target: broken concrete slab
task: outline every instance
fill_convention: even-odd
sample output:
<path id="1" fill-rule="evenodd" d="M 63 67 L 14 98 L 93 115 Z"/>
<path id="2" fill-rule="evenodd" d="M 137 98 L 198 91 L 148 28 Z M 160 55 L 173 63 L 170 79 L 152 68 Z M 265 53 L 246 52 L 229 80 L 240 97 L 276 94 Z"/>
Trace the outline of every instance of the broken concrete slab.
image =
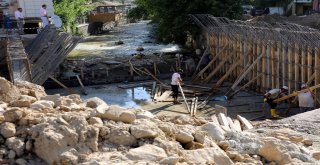
<path id="1" fill-rule="evenodd" d="M 252 129 L 253 127 L 251 123 L 245 118 L 239 115 L 237 115 L 238 120 L 242 123 L 243 127 L 242 126 L 243 130 L 245 130 Z"/>

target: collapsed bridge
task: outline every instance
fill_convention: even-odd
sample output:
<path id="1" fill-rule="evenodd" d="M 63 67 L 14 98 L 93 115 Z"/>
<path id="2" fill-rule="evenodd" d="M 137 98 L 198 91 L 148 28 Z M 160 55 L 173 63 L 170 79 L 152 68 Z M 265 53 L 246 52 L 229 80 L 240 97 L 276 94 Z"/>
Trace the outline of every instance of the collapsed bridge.
<path id="1" fill-rule="evenodd" d="M 1 51 L 0 58 L 0 66 L 2 70 L 7 70 L 10 80 L 14 83 L 21 80 L 30 82 L 41 85 L 44 83 L 60 64 L 68 54 L 77 45 L 80 40 L 80 37 L 73 37 L 70 33 L 61 32 L 53 26 L 48 26 L 42 30 L 32 42 L 25 48 L 22 40 L 20 35 L 14 30 L 3 31 L 0 36 L 0 47 Z M 2 72 L 1 74 L 7 74 Z"/>
<path id="2" fill-rule="evenodd" d="M 226 80 L 233 82 L 232 91 L 241 83 L 245 83 L 245 87 L 249 87 L 259 92 L 264 92 L 269 89 L 274 88 L 278 88 L 286 84 L 289 88 L 289 92 L 300 89 L 300 85 L 304 83 L 311 85 L 316 85 L 320 83 L 320 54 L 319 50 L 320 46 L 320 31 L 310 28 L 290 23 L 278 23 L 270 24 L 263 22 L 237 21 L 221 17 L 215 17 L 211 15 L 191 15 L 190 16 L 203 30 L 207 37 L 207 50 L 211 55 L 211 60 L 207 65 L 194 75 L 194 80 L 198 80 L 205 73 L 209 73 L 202 82 L 209 82 L 215 77 L 219 78 L 214 87 L 220 86 Z M 318 91 L 316 91 L 317 99 L 319 96 Z M 204 58 L 202 57 L 200 63 Z"/>

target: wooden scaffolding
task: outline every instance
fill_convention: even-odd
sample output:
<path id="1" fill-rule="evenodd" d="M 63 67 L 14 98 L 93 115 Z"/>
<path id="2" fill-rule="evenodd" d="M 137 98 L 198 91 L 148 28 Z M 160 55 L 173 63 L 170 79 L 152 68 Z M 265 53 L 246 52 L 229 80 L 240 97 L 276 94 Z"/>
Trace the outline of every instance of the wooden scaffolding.
<path id="1" fill-rule="evenodd" d="M 319 50 L 320 46 L 320 31 L 306 27 L 290 23 L 278 23 L 270 24 L 263 22 L 236 21 L 225 18 L 220 18 L 209 15 L 191 15 L 191 17 L 203 30 L 207 36 L 208 46 L 211 57 L 211 61 L 194 76 L 194 81 L 198 80 L 206 71 L 208 74 L 202 82 L 209 82 L 214 78 L 218 80 L 213 87 L 219 87 L 226 79 L 234 83 L 231 92 L 241 83 L 250 88 L 263 93 L 272 88 L 279 88 L 284 85 L 289 86 L 289 92 L 300 89 L 300 85 L 304 83 L 311 85 L 316 85 L 320 83 L 320 54 Z M 316 91 L 317 97 L 319 97 L 319 91 Z"/>

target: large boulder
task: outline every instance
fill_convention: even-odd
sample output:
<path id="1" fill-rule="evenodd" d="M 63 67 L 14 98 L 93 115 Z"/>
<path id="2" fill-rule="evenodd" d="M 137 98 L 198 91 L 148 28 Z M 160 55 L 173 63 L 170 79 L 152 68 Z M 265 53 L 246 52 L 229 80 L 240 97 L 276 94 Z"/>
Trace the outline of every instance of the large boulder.
<path id="1" fill-rule="evenodd" d="M 286 148 L 286 147 L 274 140 L 270 139 L 271 140 L 266 141 L 264 145 L 260 148 L 259 153 L 259 155 L 263 157 L 267 160 L 270 161 L 275 162 L 280 165 L 283 165 L 291 163 L 293 161 L 291 157 Z"/>
<path id="2" fill-rule="evenodd" d="M 143 120 L 138 123 L 133 124 L 130 128 L 130 131 L 133 136 L 138 139 L 141 138 L 155 138 L 158 134 L 159 130 L 160 131 L 156 124 L 148 120 Z"/>
<path id="3" fill-rule="evenodd" d="M 209 148 L 200 149 L 194 150 L 183 150 L 182 152 L 184 156 L 184 158 L 188 164 L 208 164 L 227 165 L 233 165 L 233 163 L 223 150 L 221 150 L 218 146 L 214 145 L 213 147 Z"/>
<path id="4" fill-rule="evenodd" d="M 133 149 L 129 150 L 129 151 L 126 156 L 129 159 L 135 161 L 141 160 L 148 161 L 159 161 L 167 157 L 167 155 L 165 151 L 161 148 L 153 145 L 147 144 L 140 147 Z"/>
<path id="5" fill-rule="evenodd" d="M 19 99 L 17 100 L 12 101 L 10 104 L 10 106 L 15 107 L 30 107 L 32 103 L 33 103 L 38 100 L 34 97 L 26 95 L 21 95 Z"/>
<path id="6" fill-rule="evenodd" d="M 107 119 L 115 121 L 121 121 L 127 123 L 132 123 L 136 118 L 135 114 L 131 111 L 123 108 L 116 105 L 111 105 L 110 107 L 106 104 L 99 104 L 95 109 L 94 115 L 103 119 Z"/>
<path id="7" fill-rule="evenodd" d="M 180 130 L 179 129 L 176 133 L 175 138 L 176 136 L 176 141 L 180 142 L 181 143 L 188 143 L 193 141 L 194 139 L 194 138 L 191 133 L 186 131 Z"/>
<path id="8" fill-rule="evenodd" d="M 123 128 L 113 127 L 115 128 L 111 128 L 110 132 L 107 136 L 108 141 L 110 141 L 112 143 L 119 145 L 131 146 L 137 143 L 137 142 L 136 138 L 132 135 L 131 135 L 129 131 Z"/>
<path id="9" fill-rule="evenodd" d="M 25 114 L 23 110 L 19 108 L 13 108 L 9 109 L 3 113 L 5 120 L 5 121 L 14 123 L 14 122 L 18 121 L 25 116 Z"/>
<path id="10" fill-rule="evenodd" d="M 139 110 L 136 114 L 136 118 L 139 119 L 153 119 L 154 117 L 154 116 L 151 112 L 143 110 Z"/>
<path id="11" fill-rule="evenodd" d="M 88 99 L 83 102 L 85 102 L 87 107 L 92 108 L 96 108 L 100 105 L 102 104 L 106 104 L 103 100 L 97 97 L 93 97 L 93 98 Z"/>
<path id="12" fill-rule="evenodd" d="M 206 131 L 208 134 L 208 136 L 215 140 L 220 141 L 225 139 L 225 137 L 222 129 L 214 123 L 212 122 L 210 122 L 206 124 L 202 126 L 201 125 L 201 130 L 204 131 Z"/>
<path id="13" fill-rule="evenodd" d="M 53 95 L 47 95 L 40 98 L 42 100 L 52 101 L 54 103 L 54 107 L 56 107 L 60 105 L 61 105 L 61 98 L 60 94 L 57 94 Z"/>
<path id="14" fill-rule="evenodd" d="M 89 154 L 93 152 L 98 150 L 98 143 L 99 129 L 93 126 L 89 126 L 86 120 L 86 118 L 75 113 L 75 114 L 70 113 L 64 115 L 60 117 L 47 117 L 43 119 L 42 123 L 36 125 L 31 128 L 31 134 L 34 141 L 34 148 L 33 150 L 38 156 L 49 164 L 63 164 L 67 162 L 73 162 L 78 159 L 74 157 L 82 153 L 85 154 Z"/>
<path id="15" fill-rule="evenodd" d="M 46 93 L 44 87 L 25 81 L 17 81 L 16 83 L 15 81 L 15 86 L 18 87 L 19 90 L 21 94 L 26 95 L 28 95 L 36 98 L 39 99 L 44 96 L 46 96 Z"/>
<path id="16" fill-rule="evenodd" d="M 5 79 L 6 78 L 0 77 L 0 100 L 4 102 L 6 102 L 8 103 L 16 100 L 19 99 L 20 95 L 21 95 L 19 89 L 10 82 Z"/>
<path id="17" fill-rule="evenodd" d="M 38 101 L 37 101 L 32 104 L 31 103 L 31 108 L 36 110 L 47 109 L 53 109 L 54 105 L 54 102 L 46 100 L 40 100 Z"/>
<path id="18" fill-rule="evenodd" d="M 6 123 L 1 124 L 1 131 L 0 129 L 1 135 L 5 138 L 9 138 L 15 136 L 16 132 L 15 124 L 8 122 L 4 122 Z"/>

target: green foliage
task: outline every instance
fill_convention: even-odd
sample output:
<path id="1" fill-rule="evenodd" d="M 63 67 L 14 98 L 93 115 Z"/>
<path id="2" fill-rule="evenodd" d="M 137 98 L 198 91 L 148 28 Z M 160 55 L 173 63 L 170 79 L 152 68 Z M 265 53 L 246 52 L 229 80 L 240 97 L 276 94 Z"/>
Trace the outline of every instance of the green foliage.
<path id="1" fill-rule="evenodd" d="M 136 3 L 139 9 L 144 9 L 153 22 L 157 24 L 156 35 L 160 40 L 165 41 L 175 41 L 179 43 L 184 43 L 186 40 L 189 33 L 193 35 L 199 33 L 198 29 L 190 19 L 188 15 L 191 14 L 211 14 L 215 16 L 220 16 L 227 17 L 232 19 L 236 19 L 240 17 L 242 13 L 241 5 L 243 4 L 243 0 L 173 0 L 136 0 Z M 128 15 L 131 16 L 142 16 L 137 14 Z"/>
<path id="2" fill-rule="evenodd" d="M 136 7 L 130 10 L 128 14 L 127 15 L 128 18 L 136 19 L 140 19 L 143 18 L 148 15 L 147 11 L 145 10 L 146 9 L 140 6 L 139 6 L 137 7 Z"/>
<path id="3" fill-rule="evenodd" d="M 88 4 L 88 0 L 58 0 L 60 1 L 55 1 L 54 4 L 55 13 L 60 17 L 63 23 L 63 27 L 65 31 L 71 32 L 75 34 L 77 31 L 76 32 L 77 19 L 83 16 L 84 16 L 85 13 L 92 9 L 93 8 L 89 5 Z"/>

